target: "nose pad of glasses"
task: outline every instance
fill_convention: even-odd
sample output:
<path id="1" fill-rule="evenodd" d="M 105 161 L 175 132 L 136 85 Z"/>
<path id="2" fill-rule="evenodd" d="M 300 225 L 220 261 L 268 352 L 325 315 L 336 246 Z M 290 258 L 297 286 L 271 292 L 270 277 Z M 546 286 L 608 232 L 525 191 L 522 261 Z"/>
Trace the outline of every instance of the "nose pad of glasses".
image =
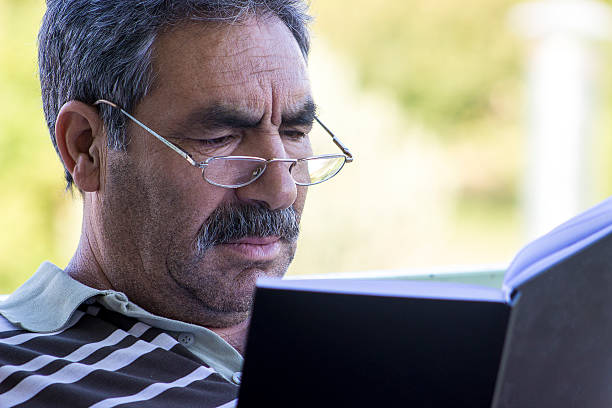
<path id="1" fill-rule="evenodd" d="M 265 167 L 263 166 L 257 166 L 253 171 L 251 175 L 251 179 L 254 180 L 260 176 L 263 172 Z"/>

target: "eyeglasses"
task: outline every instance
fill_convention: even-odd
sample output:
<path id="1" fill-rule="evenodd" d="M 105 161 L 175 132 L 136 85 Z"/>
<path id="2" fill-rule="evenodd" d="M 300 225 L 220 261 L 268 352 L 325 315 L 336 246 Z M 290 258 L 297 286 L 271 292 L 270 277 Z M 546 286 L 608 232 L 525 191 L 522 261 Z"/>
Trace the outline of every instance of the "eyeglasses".
<path id="1" fill-rule="evenodd" d="M 96 101 L 94 105 L 105 104 L 118 109 L 125 115 L 145 130 L 181 156 L 193 166 L 202 169 L 202 176 L 204 180 L 213 185 L 226 188 L 240 188 L 252 183 L 262 176 L 269 164 L 276 162 L 289 164 L 289 171 L 295 183 L 301 186 L 308 186 L 321 183 L 328 180 L 337 174 L 343 167 L 345 163 L 353 162 L 353 157 L 348 148 L 315 116 L 316 121 L 331 137 L 333 141 L 343 154 L 326 154 L 296 159 L 284 158 L 273 158 L 268 160 L 260 157 L 242 156 L 219 156 L 211 157 L 202 162 L 195 161 L 192 156 L 180 147 L 169 141 L 138 120 L 116 104 L 107 100 L 101 99 Z"/>

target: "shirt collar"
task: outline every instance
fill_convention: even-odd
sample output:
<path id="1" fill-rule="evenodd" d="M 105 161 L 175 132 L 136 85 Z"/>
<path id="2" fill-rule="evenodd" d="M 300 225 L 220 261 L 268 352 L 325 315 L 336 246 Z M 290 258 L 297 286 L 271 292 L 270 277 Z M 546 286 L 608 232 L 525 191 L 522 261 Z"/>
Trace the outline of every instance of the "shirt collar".
<path id="1" fill-rule="evenodd" d="M 9 296 L 4 302 L 0 303 L 0 311 L 5 318 L 18 327 L 35 332 L 52 332 L 60 330 L 68 326 L 70 318 L 79 305 L 93 296 L 106 294 L 113 291 L 103 291 L 89 287 L 75 280 L 58 267 L 49 262 L 44 262 L 30 279 Z"/>

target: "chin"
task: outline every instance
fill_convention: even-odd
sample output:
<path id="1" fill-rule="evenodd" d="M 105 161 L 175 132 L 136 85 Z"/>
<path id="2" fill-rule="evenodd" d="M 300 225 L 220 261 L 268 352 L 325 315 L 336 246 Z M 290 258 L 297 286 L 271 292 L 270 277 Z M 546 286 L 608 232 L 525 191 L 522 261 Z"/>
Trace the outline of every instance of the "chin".
<path id="1" fill-rule="evenodd" d="M 175 286 L 177 302 L 172 314 L 181 315 L 180 320 L 188 321 L 207 327 L 226 327 L 238 324 L 248 318 L 252 307 L 257 279 L 261 277 L 271 277 L 280 278 L 285 274 L 291 257 L 287 254 L 270 262 L 255 264 L 251 262 L 240 263 L 226 257 L 221 262 L 214 248 L 208 256 L 198 262 L 182 263 L 171 263 L 168 270 Z"/>

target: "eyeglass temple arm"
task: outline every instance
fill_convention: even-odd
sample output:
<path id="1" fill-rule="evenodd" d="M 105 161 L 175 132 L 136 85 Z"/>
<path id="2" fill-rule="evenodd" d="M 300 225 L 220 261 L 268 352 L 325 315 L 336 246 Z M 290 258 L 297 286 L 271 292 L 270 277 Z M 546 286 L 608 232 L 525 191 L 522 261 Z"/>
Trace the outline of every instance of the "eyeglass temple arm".
<path id="1" fill-rule="evenodd" d="M 101 99 L 94 102 L 94 106 L 103 103 L 118 109 L 125 115 L 150 133 L 163 143 L 187 160 L 190 164 L 194 166 L 199 167 L 199 163 L 196 162 L 189 154 L 160 135 L 138 120 L 136 118 L 114 103 L 103 99 Z"/>
<path id="2" fill-rule="evenodd" d="M 353 161 L 353 157 L 349 150 L 323 123 L 315 116 L 314 118 L 323 128 L 332 138 L 333 142 L 338 146 L 347 157 L 346 161 L 348 162 L 352 162 Z"/>

